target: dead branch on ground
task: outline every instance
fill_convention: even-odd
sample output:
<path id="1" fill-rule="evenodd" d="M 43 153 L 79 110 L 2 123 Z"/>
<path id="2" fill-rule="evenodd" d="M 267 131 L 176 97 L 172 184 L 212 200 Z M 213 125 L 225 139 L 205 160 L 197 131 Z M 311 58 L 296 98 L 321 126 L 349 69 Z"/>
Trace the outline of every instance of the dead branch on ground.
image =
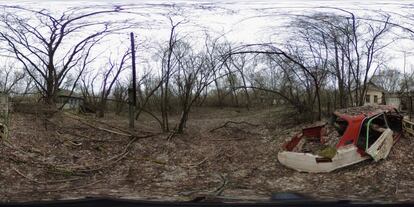
<path id="1" fill-rule="evenodd" d="M 106 160 L 94 165 L 84 166 L 85 165 L 79 166 L 74 166 L 70 167 L 62 165 L 57 165 L 53 163 L 49 163 L 42 161 L 38 160 L 31 156 L 26 156 L 31 159 L 31 164 L 37 164 L 48 168 L 49 169 L 53 169 L 54 171 L 61 172 L 65 174 L 69 173 L 72 175 L 79 175 L 79 176 L 98 171 L 112 166 L 117 163 L 121 160 L 125 158 L 129 153 L 133 143 L 140 139 L 149 138 L 159 135 L 160 134 L 153 134 L 149 135 L 141 136 L 136 136 L 132 138 L 124 148 L 121 153 L 117 154 Z M 29 162 L 17 155 L 16 156 L 16 160 L 12 159 L 17 162 L 23 162 L 27 163 Z M 23 173 L 15 171 L 19 174 L 27 179 L 32 180 L 30 181 L 37 182 L 32 179 L 26 176 Z M 26 155 L 28 153 L 22 150 L 21 152 Z"/>
<path id="2" fill-rule="evenodd" d="M 210 157 L 205 157 L 205 158 L 200 161 L 200 162 L 193 164 L 188 164 L 188 167 L 193 168 L 195 168 L 201 165 L 207 161 Z"/>
<path id="3" fill-rule="evenodd" d="M 167 141 L 171 141 L 171 140 L 177 133 L 178 132 L 174 129 L 171 133 L 170 132 L 166 139 Z"/>
<path id="4" fill-rule="evenodd" d="M 141 137 L 136 136 L 132 138 L 124 148 L 121 153 L 118 154 L 100 163 L 95 165 L 85 166 L 78 166 L 70 168 L 63 169 L 71 172 L 88 173 L 89 173 L 105 169 L 117 163 L 121 160 L 125 158 L 129 153 L 133 143 L 141 139 L 154 137 L 155 136 L 159 134 L 150 134 L 152 135 L 140 136 Z"/>
<path id="5" fill-rule="evenodd" d="M 238 138 L 234 139 L 210 139 L 207 141 L 237 141 L 244 140 L 247 138 Z"/>
<path id="6" fill-rule="evenodd" d="M 67 115 L 77 117 L 77 118 L 82 119 L 86 121 L 89 121 L 105 125 L 112 128 L 124 133 L 128 134 L 132 132 L 131 131 L 127 129 L 124 129 L 120 127 L 114 126 L 103 121 L 102 121 L 95 119 L 87 117 L 81 117 L 78 115 L 73 113 L 67 112 L 64 113 Z M 147 131 L 146 131 L 145 133 L 152 133 Z"/>
<path id="7" fill-rule="evenodd" d="M 227 127 L 231 124 L 244 124 L 256 127 L 260 126 L 261 125 L 254 124 L 244 121 L 239 122 L 231 121 L 227 121 L 227 122 L 220 126 L 212 129 L 208 132 L 213 132 L 219 129 Z"/>
<path id="8" fill-rule="evenodd" d="M 66 182 L 70 182 L 79 180 L 82 178 L 74 178 L 61 180 L 49 181 L 45 182 L 39 181 L 30 177 L 29 176 L 24 174 L 18 170 L 16 168 L 12 167 L 13 171 L 14 171 L 21 176 L 32 182 L 39 184 L 53 184 Z"/>
<path id="9" fill-rule="evenodd" d="M 78 137 L 80 138 L 73 140 L 68 139 L 70 138 L 65 137 L 67 141 L 72 142 L 112 142 L 116 143 L 119 142 L 123 142 L 126 140 L 122 139 L 116 139 L 118 140 L 110 139 L 106 139 L 108 140 L 102 139 L 94 139 L 84 135 L 79 134 L 73 131 L 67 131 L 61 132 L 63 131 L 57 131 L 58 135 L 69 135 L 71 136 Z M 83 139 L 78 139 L 81 138 Z"/>
<path id="10" fill-rule="evenodd" d="M 108 132 L 114 134 L 120 135 L 123 136 L 132 137 L 135 136 L 131 133 L 120 132 L 105 128 L 97 126 L 96 126 L 93 124 L 87 122 L 81 118 L 79 117 L 75 117 L 71 115 L 68 115 L 68 117 L 78 121 L 81 123 L 91 127 L 99 130 Z M 113 128 L 115 127 L 110 126 Z"/>
<path id="11" fill-rule="evenodd" d="M 214 191 L 215 195 L 216 196 L 220 196 L 225 189 L 225 188 L 228 183 L 228 179 L 221 174 L 219 174 L 221 181 L 222 182 L 220 186 Z"/>

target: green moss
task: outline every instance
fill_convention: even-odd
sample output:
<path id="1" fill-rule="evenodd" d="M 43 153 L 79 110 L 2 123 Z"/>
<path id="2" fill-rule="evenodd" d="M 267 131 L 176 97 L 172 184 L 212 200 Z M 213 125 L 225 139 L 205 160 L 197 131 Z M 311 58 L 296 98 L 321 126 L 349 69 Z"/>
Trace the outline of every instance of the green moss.
<path id="1" fill-rule="evenodd" d="M 336 154 L 337 152 L 336 148 L 331 146 L 328 146 L 323 149 L 318 151 L 317 154 L 318 155 L 323 157 L 332 159 Z"/>

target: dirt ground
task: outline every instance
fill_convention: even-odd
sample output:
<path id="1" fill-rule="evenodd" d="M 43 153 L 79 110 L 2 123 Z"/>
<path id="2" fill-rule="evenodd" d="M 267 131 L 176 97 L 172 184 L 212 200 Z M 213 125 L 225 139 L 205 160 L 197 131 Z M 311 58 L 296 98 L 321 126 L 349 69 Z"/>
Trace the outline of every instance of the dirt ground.
<path id="1" fill-rule="evenodd" d="M 413 138 L 402 138 L 393 148 L 388 159 L 377 163 L 368 161 L 329 173 L 321 174 L 300 173 L 282 166 L 277 160 L 277 154 L 283 142 L 302 128 L 291 123 L 287 110 L 280 108 L 250 110 L 229 108 L 224 109 L 206 108 L 198 109 L 192 112 L 185 134 L 175 136 L 168 142 L 168 133 L 161 133 L 157 123 L 148 117 L 144 117 L 137 124 L 137 130 L 131 133 L 126 132 L 127 122 L 125 118 L 109 115 L 104 119 L 97 121 L 92 116 L 76 116 L 65 113 L 59 113 L 50 118 L 35 114 L 12 113 L 11 118 L 10 135 L 8 140 L 3 140 L 0 149 L 0 202 L 17 201 L 48 200 L 104 196 L 152 200 L 174 200 L 187 201 L 199 197 L 213 198 L 217 197 L 250 200 L 268 200 L 272 192 L 298 192 L 317 199 L 330 200 L 405 201 L 414 199 L 414 183 Z M 219 128 L 227 122 L 227 126 Z"/>

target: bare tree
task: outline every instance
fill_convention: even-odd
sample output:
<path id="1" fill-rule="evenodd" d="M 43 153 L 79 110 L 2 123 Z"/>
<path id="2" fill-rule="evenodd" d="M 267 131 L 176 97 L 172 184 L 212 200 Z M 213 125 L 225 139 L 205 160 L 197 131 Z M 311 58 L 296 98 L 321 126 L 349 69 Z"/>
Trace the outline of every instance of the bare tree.
<path id="1" fill-rule="evenodd" d="M 168 120 L 169 105 L 170 81 L 171 77 L 174 72 L 174 68 L 177 66 L 178 62 L 174 59 L 173 55 L 176 45 L 178 41 L 177 32 L 176 30 L 179 25 L 183 23 L 183 21 L 174 22 L 171 16 L 168 17 L 170 24 L 170 31 L 169 36 L 168 45 L 166 49 L 162 58 L 162 77 L 161 92 L 161 102 L 160 102 L 162 118 L 162 129 L 165 131 L 169 131 L 169 118 Z"/>
<path id="2" fill-rule="evenodd" d="M 331 83 L 330 76 L 335 79 L 331 82 L 338 85 L 332 92 L 339 90 L 340 107 L 344 107 L 353 102 L 358 105 L 363 105 L 368 82 L 372 74 L 383 65 L 385 60 L 382 54 L 383 49 L 393 42 L 385 39 L 386 35 L 390 28 L 390 16 L 386 14 L 378 14 L 378 18 L 382 18 L 382 21 L 370 21 L 363 18 L 359 18 L 351 12 L 342 9 L 338 9 L 346 14 L 345 16 L 334 13 L 317 13 L 310 15 L 297 16 L 291 23 L 291 37 L 287 43 L 277 45 L 272 43 L 244 45 L 233 49 L 228 55 L 228 59 L 247 54 L 256 54 L 255 62 L 260 58 L 266 57 L 270 60 L 269 66 L 280 73 L 281 83 L 288 84 L 289 87 L 278 86 L 274 88 L 266 77 L 271 72 L 252 74 L 251 87 L 241 86 L 245 89 L 250 88 L 275 93 L 296 107 L 300 111 L 304 110 L 312 112 L 315 102 L 318 112 L 316 118 L 320 119 L 325 106 L 330 109 L 330 103 L 329 90 L 326 86 Z M 323 96 L 327 97 L 324 104 Z"/>
<path id="3" fill-rule="evenodd" d="M 18 93 L 19 87 L 23 85 L 21 82 L 26 76 L 25 72 L 16 68 L 16 64 L 17 63 L 8 61 L 5 64 L 0 70 L 0 91 L 3 93 L 7 94 L 14 93 Z"/>
<path id="4" fill-rule="evenodd" d="M 162 90 L 161 87 L 163 85 L 165 76 L 158 78 L 154 76 L 149 73 L 146 73 L 146 74 L 142 76 L 140 80 L 136 83 L 138 83 L 138 94 L 140 98 L 139 104 L 138 108 L 136 112 L 135 119 L 137 120 L 142 113 L 143 112 L 147 113 L 157 121 L 162 129 L 164 129 L 163 127 L 165 126 L 162 120 L 162 118 L 160 119 L 157 115 L 152 112 L 151 111 L 150 106 L 161 105 L 160 103 L 163 101 L 163 97 L 160 90 Z M 154 100 L 158 100 L 156 98 L 159 98 L 158 102 Z M 143 90 L 140 88 L 144 87 L 144 89 Z"/>
<path id="5" fill-rule="evenodd" d="M 394 69 L 386 67 L 386 68 L 380 70 L 379 69 L 377 73 L 372 76 L 370 81 L 376 85 L 379 86 L 384 89 L 388 92 L 393 93 L 398 92 L 404 87 L 403 80 L 403 75 L 398 69 Z"/>
<path id="6" fill-rule="evenodd" d="M 219 35 L 218 37 L 212 37 L 209 33 L 205 32 L 205 35 L 204 46 L 206 49 L 206 57 L 205 64 L 211 69 L 209 70 L 217 71 L 213 74 L 214 78 L 214 83 L 216 90 L 217 100 L 218 106 L 222 107 L 223 105 L 223 101 L 224 95 L 222 89 L 222 87 L 220 87 L 219 80 L 218 76 L 220 76 L 220 73 L 223 66 L 223 63 L 222 63 L 220 50 L 222 45 L 219 42 L 223 35 Z"/>
<path id="7" fill-rule="evenodd" d="M 104 117 L 107 106 L 107 102 L 110 95 L 121 74 L 127 67 L 127 62 L 130 57 L 130 51 L 129 49 L 120 55 L 110 55 L 107 59 L 107 64 L 103 66 L 99 69 L 92 70 L 87 73 L 84 73 L 81 77 L 82 87 L 81 85 L 81 90 L 86 103 L 93 108 L 96 113 L 97 117 L 101 118 Z M 118 91 L 118 93 L 123 93 L 122 91 Z M 95 88 L 99 85 L 99 89 Z"/>
<path id="8" fill-rule="evenodd" d="M 366 18 L 359 18 L 352 12 L 344 9 L 336 8 L 335 9 L 343 12 L 347 15 L 345 16 L 346 22 L 339 31 L 344 35 L 346 40 L 341 49 L 345 56 L 349 72 L 348 85 L 348 91 L 352 100 L 354 91 L 354 102 L 358 105 L 363 105 L 367 88 L 367 84 L 370 78 L 369 76 L 370 72 L 375 72 L 382 65 L 379 57 L 378 56 L 382 49 L 389 45 L 392 41 L 388 43 L 382 41 L 393 24 L 390 23 L 390 14 L 380 13 L 379 14 L 376 21 L 366 20 Z"/>
<path id="9" fill-rule="evenodd" d="M 42 94 L 46 103 L 53 104 L 56 100 L 57 93 L 59 88 L 65 80 L 66 77 L 77 64 L 88 64 L 90 61 L 90 54 L 91 50 L 102 38 L 111 33 L 123 29 L 128 26 L 118 24 L 107 16 L 116 13 L 120 11 L 120 7 L 104 9 L 94 10 L 87 8 L 74 8 L 63 11 L 60 15 L 44 9 L 36 10 L 14 6 L 2 6 L 3 12 L 0 18 L 0 39 L 8 45 L 7 51 L 11 52 L 15 57 L 21 63 L 28 74 L 34 81 Z M 104 15 L 107 15 L 105 20 L 97 20 Z M 78 78 L 82 74 L 77 74 Z"/>
<path id="10" fill-rule="evenodd" d="M 206 53 L 195 53 L 192 49 L 187 43 L 183 42 L 179 42 L 177 45 L 177 50 L 173 53 L 179 63 L 178 70 L 174 75 L 175 85 L 177 86 L 178 94 L 180 101 L 181 114 L 179 122 L 175 132 L 179 133 L 183 133 L 185 127 L 187 122 L 190 111 L 195 102 L 200 96 L 206 87 L 208 87 L 211 82 L 214 82 L 216 78 L 214 75 L 217 71 L 214 69 L 218 69 L 216 67 L 212 68 L 211 65 L 205 63 L 209 63 L 211 57 L 209 53 L 210 50 L 206 48 Z"/>
<path id="11" fill-rule="evenodd" d="M 117 80 L 114 87 L 113 92 L 113 94 L 115 102 L 115 113 L 116 115 L 120 115 L 126 105 L 128 96 L 128 87 L 124 84 L 123 84 L 118 80 Z"/>
<path id="12" fill-rule="evenodd" d="M 126 68 L 126 62 L 128 61 L 130 52 L 128 49 L 119 59 L 119 60 L 114 59 L 110 57 L 108 59 L 108 63 L 106 67 L 107 69 L 103 71 L 102 76 L 102 78 L 100 90 L 100 98 L 99 105 L 97 113 L 97 117 L 104 117 L 104 112 L 105 114 L 107 104 L 107 100 L 111 92 L 114 85 L 118 79 L 120 75 Z"/>
<path id="13" fill-rule="evenodd" d="M 241 54 L 241 55 L 234 57 L 233 56 L 230 58 L 232 66 L 233 66 L 240 75 L 242 83 L 244 87 L 244 92 L 246 100 L 245 106 L 249 111 L 249 108 L 251 104 L 249 93 L 247 89 L 247 82 L 245 73 L 245 69 L 247 60 L 246 54 Z"/>
<path id="14" fill-rule="evenodd" d="M 83 73 L 80 79 L 81 83 L 80 88 L 84 102 L 82 106 L 82 111 L 85 112 L 91 112 L 95 113 L 97 112 L 98 104 L 99 99 L 97 98 L 99 94 L 99 91 L 96 91 L 96 85 L 98 85 L 98 81 L 99 73 L 85 72 L 87 73 Z"/>

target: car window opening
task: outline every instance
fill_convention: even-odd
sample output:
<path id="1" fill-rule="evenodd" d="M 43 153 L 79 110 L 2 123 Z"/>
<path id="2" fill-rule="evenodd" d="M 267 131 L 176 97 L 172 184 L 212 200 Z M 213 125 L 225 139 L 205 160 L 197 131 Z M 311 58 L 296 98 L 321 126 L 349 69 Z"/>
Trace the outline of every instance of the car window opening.
<path id="1" fill-rule="evenodd" d="M 381 114 L 374 117 L 365 119 L 364 123 L 362 125 L 357 145 L 360 148 L 365 150 L 369 148 L 373 143 L 375 143 L 382 134 L 388 127 L 389 129 L 388 124 L 386 118 L 384 114 Z"/>
<path id="2" fill-rule="evenodd" d="M 392 130 L 396 132 L 401 132 L 402 130 L 402 119 L 401 115 L 397 112 L 390 112 L 385 114 L 388 125 L 390 128 Z"/>
<path id="3" fill-rule="evenodd" d="M 343 135 L 345 132 L 348 126 L 348 122 L 344 119 L 335 115 L 333 117 L 332 124 L 334 128 L 337 132 L 339 136 L 343 136 Z"/>

